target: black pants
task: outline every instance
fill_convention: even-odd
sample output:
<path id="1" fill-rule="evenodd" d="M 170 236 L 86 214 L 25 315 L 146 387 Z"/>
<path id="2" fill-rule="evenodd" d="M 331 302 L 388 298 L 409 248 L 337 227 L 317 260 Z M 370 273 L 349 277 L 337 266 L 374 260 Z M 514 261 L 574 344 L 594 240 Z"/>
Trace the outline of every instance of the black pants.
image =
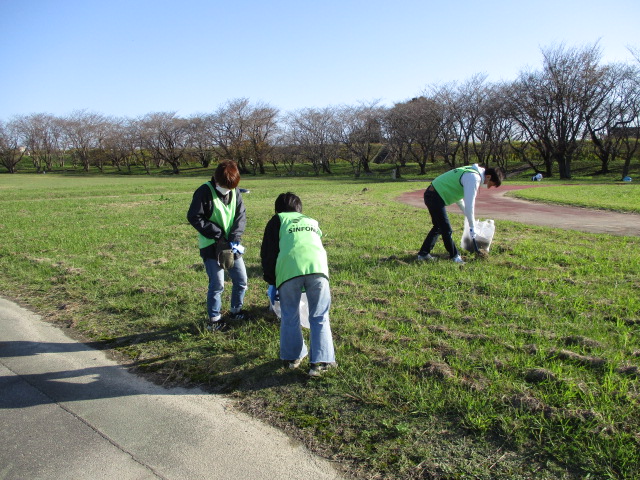
<path id="1" fill-rule="evenodd" d="M 451 258 L 453 258 L 458 255 L 458 251 L 452 239 L 452 230 L 444 202 L 440 196 L 431 185 L 430 187 L 425 190 L 424 197 L 424 202 L 428 209 L 432 219 L 433 226 L 426 237 L 420 250 L 419 255 L 425 255 L 431 252 L 437 242 L 438 238 L 442 236 L 444 245 Z"/>

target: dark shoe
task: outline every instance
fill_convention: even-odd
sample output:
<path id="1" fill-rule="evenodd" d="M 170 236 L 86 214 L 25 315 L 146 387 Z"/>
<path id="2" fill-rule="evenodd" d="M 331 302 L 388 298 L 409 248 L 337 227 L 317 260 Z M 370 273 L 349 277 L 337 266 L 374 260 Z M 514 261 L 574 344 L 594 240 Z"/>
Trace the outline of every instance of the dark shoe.
<path id="1" fill-rule="evenodd" d="M 243 310 L 239 310 L 241 311 L 235 313 L 231 312 L 229 314 L 229 319 L 232 321 L 236 321 L 245 320 L 249 318 L 249 316 L 247 312 Z"/>
<path id="2" fill-rule="evenodd" d="M 323 373 L 330 369 L 338 367 L 336 362 L 332 362 L 330 363 L 321 363 L 311 364 L 311 368 L 309 372 L 309 376 L 316 377 L 321 376 Z"/>
<path id="3" fill-rule="evenodd" d="M 229 325 L 224 321 L 222 320 L 216 320 L 218 321 L 209 321 L 206 327 L 208 331 L 213 332 L 224 332 L 230 329 Z"/>

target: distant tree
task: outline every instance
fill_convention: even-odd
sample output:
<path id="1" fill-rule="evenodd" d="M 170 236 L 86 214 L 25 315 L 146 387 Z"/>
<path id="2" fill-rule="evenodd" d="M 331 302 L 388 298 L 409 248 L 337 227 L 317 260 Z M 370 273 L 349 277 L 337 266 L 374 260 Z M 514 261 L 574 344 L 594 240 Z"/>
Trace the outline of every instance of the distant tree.
<path id="1" fill-rule="evenodd" d="M 377 149 L 373 145 L 382 143 L 382 126 L 385 110 L 376 101 L 369 104 L 361 104 L 357 106 L 345 106 L 337 110 L 332 136 L 333 142 L 342 144 L 347 154 L 346 159 L 352 166 L 355 176 L 359 177 L 362 171 L 366 173 L 371 173 L 370 162 Z"/>
<path id="2" fill-rule="evenodd" d="M 245 131 L 251 150 L 250 157 L 250 162 L 254 174 L 258 170 L 260 174 L 265 174 L 264 165 L 268 158 L 274 147 L 274 142 L 278 129 L 278 109 L 272 107 L 266 104 L 260 103 L 250 108 L 250 112 L 247 121 L 247 127 Z"/>
<path id="3" fill-rule="evenodd" d="M 79 160 L 85 171 L 88 171 L 91 164 L 91 153 L 99 151 L 107 129 L 107 119 L 103 115 L 83 110 L 79 110 L 74 112 L 62 120 L 62 129 L 76 159 Z"/>
<path id="4" fill-rule="evenodd" d="M 248 164 L 251 151 L 247 142 L 248 135 L 247 131 L 249 127 L 249 117 L 251 114 L 251 107 L 247 98 L 240 98 L 229 101 L 215 112 L 212 117 L 212 130 L 213 140 L 220 157 L 232 160 L 236 162 L 241 173 L 249 173 Z"/>
<path id="5" fill-rule="evenodd" d="M 607 70 L 599 65 L 601 54 L 597 44 L 589 47 L 568 49 L 562 46 L 543 51 L 544 63 L 542 71 L 521 73 L 518 80 L 514 85 L 511 98 L 511 112 L 515 119 L 545 160 L 558 164 L 560 178 L 571 178 L 571 161 L 579 150 L 582 140 L 586 133 L 586 118 L 605 98 L 601 86 Z M 548 163 L 547 176 L 552 173 Z"/>
<path id="6" fill-rule="evenodd" d="M 52 115 L 43 113 L 34 114 L 17 117 L 14 121 L 35 168 L 37 172 L 53 169 L 53 162 L 60 147 L 60 141 L 62 133 L 61 121 Z"/>
<path id="7" fill-rule="evenodd" d="M 212 115 L 200 113 L 191 116 L 187 119 L 188 123 L 189 149 L 190 154 L 196 158 L 199 164 L 207 169 L 215 157 L 215 152 L 213 140 L 213 120 Z"/>
<path id="8" fill-rule="evenodd" d="M 130 133 L 129 129 L 130 121 L 125 118 L 110 118 L 105 125 L 105 132 L 102 144 L 102 149 L 104 153 L 104 159 L 119 171 L 124 165 L 130 170 L 131 163 L 130 160 L 133 154 L 133 149 L 129 137 Z"/>
<path id="9" fill-rule="evenodd" d="M 16 123 L 14 122 L 5 123 L 0 120 L 0 163 L 7 169 L 9 173 L 16 173 L 17 166 L 23 157 L 26 149 L 21 144 L 21 136 Z"/>
<path id="10" fill-rule="evenodd" d="M 321 172 L 331 173 L 330 163 L 338 157 L 339 147 L 332 137 L 332 133 L 335 122 L 335 110 L 329 106 L 322 109 L 303 109 L 293 112 L 286 116 L 284 121 L 287 130 L 289 143 L 301 157 L 310 162 L 316 175 Z"/>
<path id="11" fill-rule="evenodd" d="M 181 162 L 189 145 L 189 124 L 188 120 L 176 116 L 176 112 L 158 112 L 145 115 L 139 122 L 140 134 L 143 146 L 151 153 L 159 167 L 165 163 L 171 165 L 173 174 L 178 174 Z"/>
<path id="12" fill-rule="evenodd" d="M 600 86 L 605 99 L 587 114 L 586 125 L 596 156 L 600 159 L 601 165 L 600 173 L 609 173 L 610 162 L 621 156 L 630 158 L 636 151 L 638 144 L 638 124 L 640 112 L 640 78 L 638 68 L 624 65 L 613 65 L 608 67 Z"/>
<path id="13" fill-rule="evenodd" d="M 435 146 L 436 152 L 450 168 L 455 168 L 458 162 L 458 158 L 463 142 L 463 130 L 458 122 L 462 117 L 459 111 L 461 107 L 459 100 L 459 93 L 458 88 L 455 83 L 451 83 L 440 86 L 432 87 L 430 97 L 436 101 L 439 109 L 440 109 L 441 127 L 438 132 L 438 138 Z"/>

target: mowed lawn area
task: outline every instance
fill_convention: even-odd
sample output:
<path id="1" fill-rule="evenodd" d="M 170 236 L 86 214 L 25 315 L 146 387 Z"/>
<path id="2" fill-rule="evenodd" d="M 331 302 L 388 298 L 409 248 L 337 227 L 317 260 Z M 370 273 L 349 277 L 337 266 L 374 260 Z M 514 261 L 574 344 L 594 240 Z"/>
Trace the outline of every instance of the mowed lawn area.
<path id="1" fill-rule="evenodd" d="M 488 259 L 469 257 L 463 268 L 449 261 L 417 262 L 415 256 L 431 223 L 427 211 L 395 202 L 397 195 L 425 186 L 403 180 L 364 180 L 349 178 L 243 178 L 249 224 L 243 241 L 249 278 L 246 306 L 252 317 L 226 332 L 213 334 L 204 329 L 207 279 L 198 254 L 196 234 L 185 219 L 193 191 L 208 178 L 100 176 L 73 177 L 49 175 L 0 175 L 0 291 L 43 316 L 133 360 L 136 368 L 165 384 L 190 384 L 235 398 L 240 408 L 284 429 L 318 453 L 338 461 L 353 477 L 406 479 L 431 478 L 524 479 L 640 478 L 640 238 L 590 234 L 497 221 L 495 238 Z M 304 212 L 319 221 L 329 258 L 333 301 L 331 317 L 339 367 L 316 380 L 308 377 L 307 369 L 285 370 L 278 359 L 278 322 L 267 310 L 266 286 L 261 276 L 259 253 L 264 226 L 273 213 L 276 195 L 290 190 L 302 197 Z M 462 231 L 462 215 L 452 215 L 457 242 Z M 601 191 L 592 193 L 602 208 L 609 202 Z M 558 184 L 556 198 L 567 202 L 563 187 Z M 444 257 L 441 241 L 433 253 Z M 586 196 L 596 185 L 584 185 Z M 223 302 L 228 307 L 229 288 Z"/>

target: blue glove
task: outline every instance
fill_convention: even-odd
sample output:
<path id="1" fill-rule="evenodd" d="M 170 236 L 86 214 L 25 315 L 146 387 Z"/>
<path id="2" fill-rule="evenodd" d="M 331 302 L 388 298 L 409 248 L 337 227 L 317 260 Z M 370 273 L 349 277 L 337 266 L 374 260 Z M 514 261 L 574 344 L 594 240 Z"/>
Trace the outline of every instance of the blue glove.
<path id="1" fill-rule="evenodd" d="M 242 255 L 245 251 L 245 247 L 239 244 L 241 243 L 238 242 L 230 242 L 230 245 L 233 253 Z"/>
<path id="2" fill-rule="evenodd" d="M 273 304 L 277 301 L 279 301 L 279 293 L 277 289 L 274 285 L 269 285 L 267 292 L 267 294 L 269 297 L 271 304 Z"/>

